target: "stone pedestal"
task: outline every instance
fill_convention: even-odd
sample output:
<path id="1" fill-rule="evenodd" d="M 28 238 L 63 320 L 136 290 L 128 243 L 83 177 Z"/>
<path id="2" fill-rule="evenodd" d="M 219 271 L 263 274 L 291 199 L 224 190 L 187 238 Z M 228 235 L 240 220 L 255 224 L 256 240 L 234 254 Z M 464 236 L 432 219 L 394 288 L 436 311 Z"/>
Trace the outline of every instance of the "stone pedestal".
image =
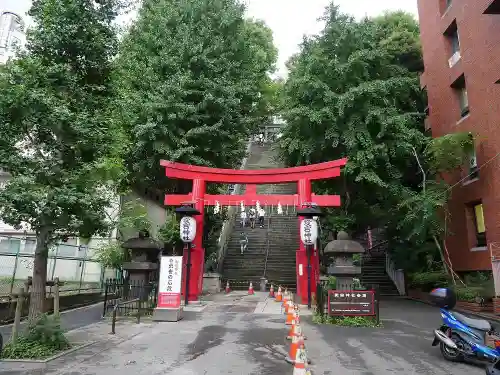
<path id="1" fill-rule="evenodd" d="M 178 308 L 155 308 L 153 312 L 152 320 L 154 321 L 163 322 L 176 322 L 182 319 L 183 317 L 183 308 L 182 306 Z"/>
<path id="2" fill-rule="evenodd" d="M 221 275 L 218 273 L 204 273 L 203 278 L 203 292 L 206 293 L 218 293 L 222 290 Z"/>

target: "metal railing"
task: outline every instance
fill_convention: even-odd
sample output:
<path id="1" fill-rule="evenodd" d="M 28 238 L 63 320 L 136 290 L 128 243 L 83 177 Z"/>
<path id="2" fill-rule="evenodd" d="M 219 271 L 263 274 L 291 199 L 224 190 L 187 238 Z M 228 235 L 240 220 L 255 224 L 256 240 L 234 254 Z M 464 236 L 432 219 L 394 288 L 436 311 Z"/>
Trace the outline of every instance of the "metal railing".
<path id="1" fill-rule="evenodd" d="M 126 304 L 137 303 L 138 305 L 136 317 L 137 321 L 136 321 L 138 325 L 140 322 L 141 306 L 141 301 L 140 297 L 135 299 L 126 301 L 121 301 L 116 303 L 113 309 L 112 317 L 112 321 L 111 334 L 115 334 L 116 332 L 116 326 L 117 312 L 119 308 L 125 306 Z"/>
<path id="2" fill-rule="evenodd" d="M 267 266 L 269 253 L 270 243 L 270 233 L 271 216 L 269 216 L 267 224 L 266 239 L 266 252 L 264 268 L 263 277 L 266 277 L 267 273 Z"/>
<path id="3" fill-rule="evenodd" d="M 220 274 L 222 271 L 224 259 L 227 253 L 228 246 L 234 227 L 237 217 L 238 207 L 234 206 L 228 207 L 227 218 L 223 224 L 219 238 L 218 245 L 219 249 L 217 255 L 217 270 Z M 250 150 L 252 143 L 250 140 L 247 145 L 247 155 L 242 161 L 240 169 L 245 169 L 250 154 Z M 233 195 L 237 195 L 241 193 L 243 186 L 240 184 L 236 184 L 233 191 L 230 193 Z"/>
<path id="4" fill-rule="evenodd" d="M 404 271 L 400 269 L 396 269 L 395 264 L 392 259 L 388 250 L 385 254 L 385 268 L 386 272 L 391 279 L 394 283 L 400 295 L 406 295 L 405 284 Z"/>
<path id="5" fill-rule="evenodd" d="M 103 318 L 107 315 L 110 309 L 113 308 L 113 314 L 117 308 L 119 314 L 125 316 L 136 316 L 138 311 L 143 315 L 151 315 L 157 304 L 157 282 L 146 282 L 130 280 L 112 279 L 108 279 L 105 285 L 103 311 Z M 124 302 L 136 301 L 138 299 L 141 301 L 136 305 L 128 306 Z"/>
<path id="6" fill-rule="evenodd" d="M 66 283 L 60 292 L 66 294 L 75 294 L 86 293 L 90 289 L 101 291 L 106 273 L 114 275 L 115 270 L 105 270 L 93 257 L 96 248 L 83 245 L 77 245 L 69 242 L 56 244 L 49 249 L 47 264 L 47 279 L 51 280 L 57 277 Z M 23 286 L 26 279 L 31 276 L 33 272 L 36 238 L 22 235 L 0 234 L 0 300 L 8 298 L 14 289 Z"/>

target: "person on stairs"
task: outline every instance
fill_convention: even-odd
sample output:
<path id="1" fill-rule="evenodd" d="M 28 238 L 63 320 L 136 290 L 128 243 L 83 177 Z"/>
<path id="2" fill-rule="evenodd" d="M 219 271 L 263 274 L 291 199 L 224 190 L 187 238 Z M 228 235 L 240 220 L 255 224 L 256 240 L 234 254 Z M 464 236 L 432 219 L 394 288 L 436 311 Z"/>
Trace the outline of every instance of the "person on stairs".
<path id="1" fill-rule="evenodd" d="M 260 208 L 259 213 L 259 224 L 260 228 L 264 228 L 264 224 L 265 210 L 262 208 Z"/>
<path id="2" fill-rule="evenodd" d="M 247 247 L 248 243 L 248 239 L 247 235 L 243 232 L 241 232 L 240 237 L 240 246 L 242 256 Z"/>
<path id="3" fill-rule="evenodd" d="M 247 215 L 245 210 L 243 210 L 240 215 L 240 220 L 241 226 L 243 229 L 246 225 Z"/>
<path id="4" fill-rule="evenodd" d="M 255 227 L 255 222 L 257 214 L 256 209 L 252 207 L 249 211 L 250 228 L 251 227 L 253 230 Z"/>

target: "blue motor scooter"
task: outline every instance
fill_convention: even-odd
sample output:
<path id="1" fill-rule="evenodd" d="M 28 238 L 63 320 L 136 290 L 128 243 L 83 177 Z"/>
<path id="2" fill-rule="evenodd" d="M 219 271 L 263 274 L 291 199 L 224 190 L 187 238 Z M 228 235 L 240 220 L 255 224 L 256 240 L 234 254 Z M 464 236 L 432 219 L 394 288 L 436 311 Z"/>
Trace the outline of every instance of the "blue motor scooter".
<path id="1" fill-rule="evenodd" d="M 441 308 L 441 316 L 444 324 L 438 329 L 434 331 L 434 336 L 433 346 L 439 345 L 443 357 L 447 360 L 457 362 L 467 362 L 482 363 L 488 365 L 487 370 L 487 374 L 496 375 L 500 375 L 500 370 L 497 372 L 488 372 L 490 368 L 495 371 L 496 362 L 500 360 L 500 336 L 487 320 L 471 318 L 452 310 L 456 303 L 456 296 L 453 290 L 446 288 L 437 288 L 430 292 L 430 298 L 432 302 Z"/>

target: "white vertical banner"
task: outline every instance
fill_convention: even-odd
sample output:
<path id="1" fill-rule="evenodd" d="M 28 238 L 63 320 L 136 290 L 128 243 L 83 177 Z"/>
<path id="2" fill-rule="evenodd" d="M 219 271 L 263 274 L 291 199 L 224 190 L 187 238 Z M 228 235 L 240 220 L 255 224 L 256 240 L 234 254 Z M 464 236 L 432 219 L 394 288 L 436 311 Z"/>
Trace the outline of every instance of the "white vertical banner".
<path id="1" fill-rule="evenodd" d="M 160 272 L 158 292 L 158 308 L 176 308 L 180 307 L 181 299 L 182 271 L 182 256 L 162 256 L 160 264 Z"/>

